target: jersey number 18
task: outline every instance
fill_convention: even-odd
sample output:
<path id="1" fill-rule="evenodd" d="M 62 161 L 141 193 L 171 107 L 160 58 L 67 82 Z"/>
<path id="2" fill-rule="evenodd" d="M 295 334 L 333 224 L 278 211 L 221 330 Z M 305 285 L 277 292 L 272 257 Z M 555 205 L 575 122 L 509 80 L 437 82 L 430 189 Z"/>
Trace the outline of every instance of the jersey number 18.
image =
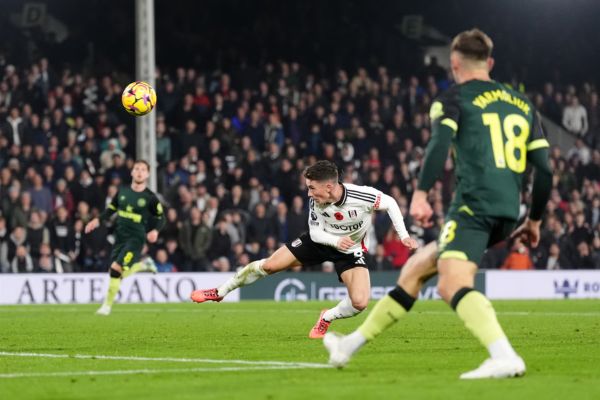
<path id="1" fill-rule="evenodd" d="M 499 113 L 483 113 L 482 117 L 484 125 L 488 126 L 490 131 L 492 146 L 495 162 L 497 168 L 508 168 L 517 173 L 521 173 L 525 171 L 526 165 L 526 158 L 527 140 L 530 133 L 530 129 L 528 121 L 522 116 L 518 114 L 509 114 L 501 121 Z M 503 136 L 507 138 L 505 146 Z M 519 151 L 517 156 L 516 150 Z"/>

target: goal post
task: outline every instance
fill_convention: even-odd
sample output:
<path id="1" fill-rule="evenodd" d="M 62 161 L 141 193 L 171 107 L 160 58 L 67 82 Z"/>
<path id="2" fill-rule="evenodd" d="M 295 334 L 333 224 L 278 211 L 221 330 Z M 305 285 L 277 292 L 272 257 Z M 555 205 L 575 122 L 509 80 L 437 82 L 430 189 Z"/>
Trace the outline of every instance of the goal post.
<path id="1" fill-rule="evenodd" d="M 136 22 L 135 26 L 136 32 L 135 38 L 136 42 L 136 80 L 145 81 L 155 88 L 155 37 L 154 14 L 154 0 L 136 0 L 135 5 Z M 153 192 L 157 190 L 156 134 L 156 112 L 151 112 L 147 115 L 136 119 L 136 156 L 147 161 L 150 166 L 150 175 L 148 186 Z"/>

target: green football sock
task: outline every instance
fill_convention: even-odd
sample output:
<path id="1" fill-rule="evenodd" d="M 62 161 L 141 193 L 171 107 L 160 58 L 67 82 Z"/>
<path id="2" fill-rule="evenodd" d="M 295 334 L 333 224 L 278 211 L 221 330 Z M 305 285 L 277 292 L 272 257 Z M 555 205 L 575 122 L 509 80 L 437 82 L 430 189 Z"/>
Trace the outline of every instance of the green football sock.
<path id="1" fill-rule="evenodd" d="M 491 303 L 482 293 L 472 290 L 465 294 L 456 304 L 456 311 L 459 317 L 465 324 L 468 330 L 487 348 L 493 343 L 500 339 L 507 338 L 497 319 L 495 311 Z"/>
<path id="2" fill-rule="evenodd" d="M 121 282 L 121 278 L 115 278 L 111 277 L 110 279 L 108 292 L 104 302 L 104 304 L 110 307 L 111 307 L 118 292 L 120 287 Z"/>
<path id="3" fill-rule="evenodd" d="M 399 319 L 407 313 L 406 309 L 389 295 L 385 295 L 375 306 L 358 330 L 368 341 L 372 340 L 395 323 Z"/>
<path id="4" fill-rule="evenodd" d="M 135 262 L 131 267 L 127 268 L 128 267 L 123 267 L 122 278 L 125 278 L 136 273 L 140 271 L 144 268 L 142 262 Z"/>

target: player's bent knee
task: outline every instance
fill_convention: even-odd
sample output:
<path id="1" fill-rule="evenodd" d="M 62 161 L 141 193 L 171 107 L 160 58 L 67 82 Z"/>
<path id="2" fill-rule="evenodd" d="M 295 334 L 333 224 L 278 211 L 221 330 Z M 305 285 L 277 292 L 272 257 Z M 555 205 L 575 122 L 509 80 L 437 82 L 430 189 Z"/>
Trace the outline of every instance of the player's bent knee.
<path id="1" fill-rule="evenodd" d="M 115 270 L 117 269 L 110 268 L 110 269 L 109 273 L 111 278 L 121 278 L 122 275 L 121 271 Z"/>
<path id="2" fill-rule="evenodd" d="M 365 310 L 367 308 L 369 299 L 367 298 L 358 298 L 356 299 L 352 299 L 352 305 L 356 310 L 361 311 Z"/>
<path id="3" fill-rule="evenodd" d="M 449 303 L 458 289 L 457 285 L 453 283 L 448 281 L 449 280 L 440 279 L 437 286 L 438 293 L 442 298 L 445 302 Z"/>
<path id="4" fill-rule="evenodd" d="M 271 259 L 273 258 L 269 258 L 265 260 L 263 260 L 261 267 L 264 272 L 270 275 L 275 273 L 281 270 L 281 268 L 280 263 L 275 260 Z"/>

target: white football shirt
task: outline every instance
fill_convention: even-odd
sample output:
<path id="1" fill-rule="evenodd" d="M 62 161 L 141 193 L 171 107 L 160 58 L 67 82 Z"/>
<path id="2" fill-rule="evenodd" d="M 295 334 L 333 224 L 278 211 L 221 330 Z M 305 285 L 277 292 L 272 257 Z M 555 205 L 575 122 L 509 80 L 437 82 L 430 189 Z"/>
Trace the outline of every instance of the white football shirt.
<path id="1" fill-rule="evenodd" d="M 372 187 L 344 183 L 342 198 L 336 203 L 319 205 L 311 198 L 309 202 L 309 234 L 312 241 L 337 248 L 337 242 L 341 237 L 348 236 L 356 243 L 349 249 L 341 252 L 360 256 L 369 249 L 369 242 L 367 233 L 372 223 L 372 214 L 379 209 L 387 211 L 397 232 L 402 240 L 409 236 L 399 206 L 393 198 Z"/>

